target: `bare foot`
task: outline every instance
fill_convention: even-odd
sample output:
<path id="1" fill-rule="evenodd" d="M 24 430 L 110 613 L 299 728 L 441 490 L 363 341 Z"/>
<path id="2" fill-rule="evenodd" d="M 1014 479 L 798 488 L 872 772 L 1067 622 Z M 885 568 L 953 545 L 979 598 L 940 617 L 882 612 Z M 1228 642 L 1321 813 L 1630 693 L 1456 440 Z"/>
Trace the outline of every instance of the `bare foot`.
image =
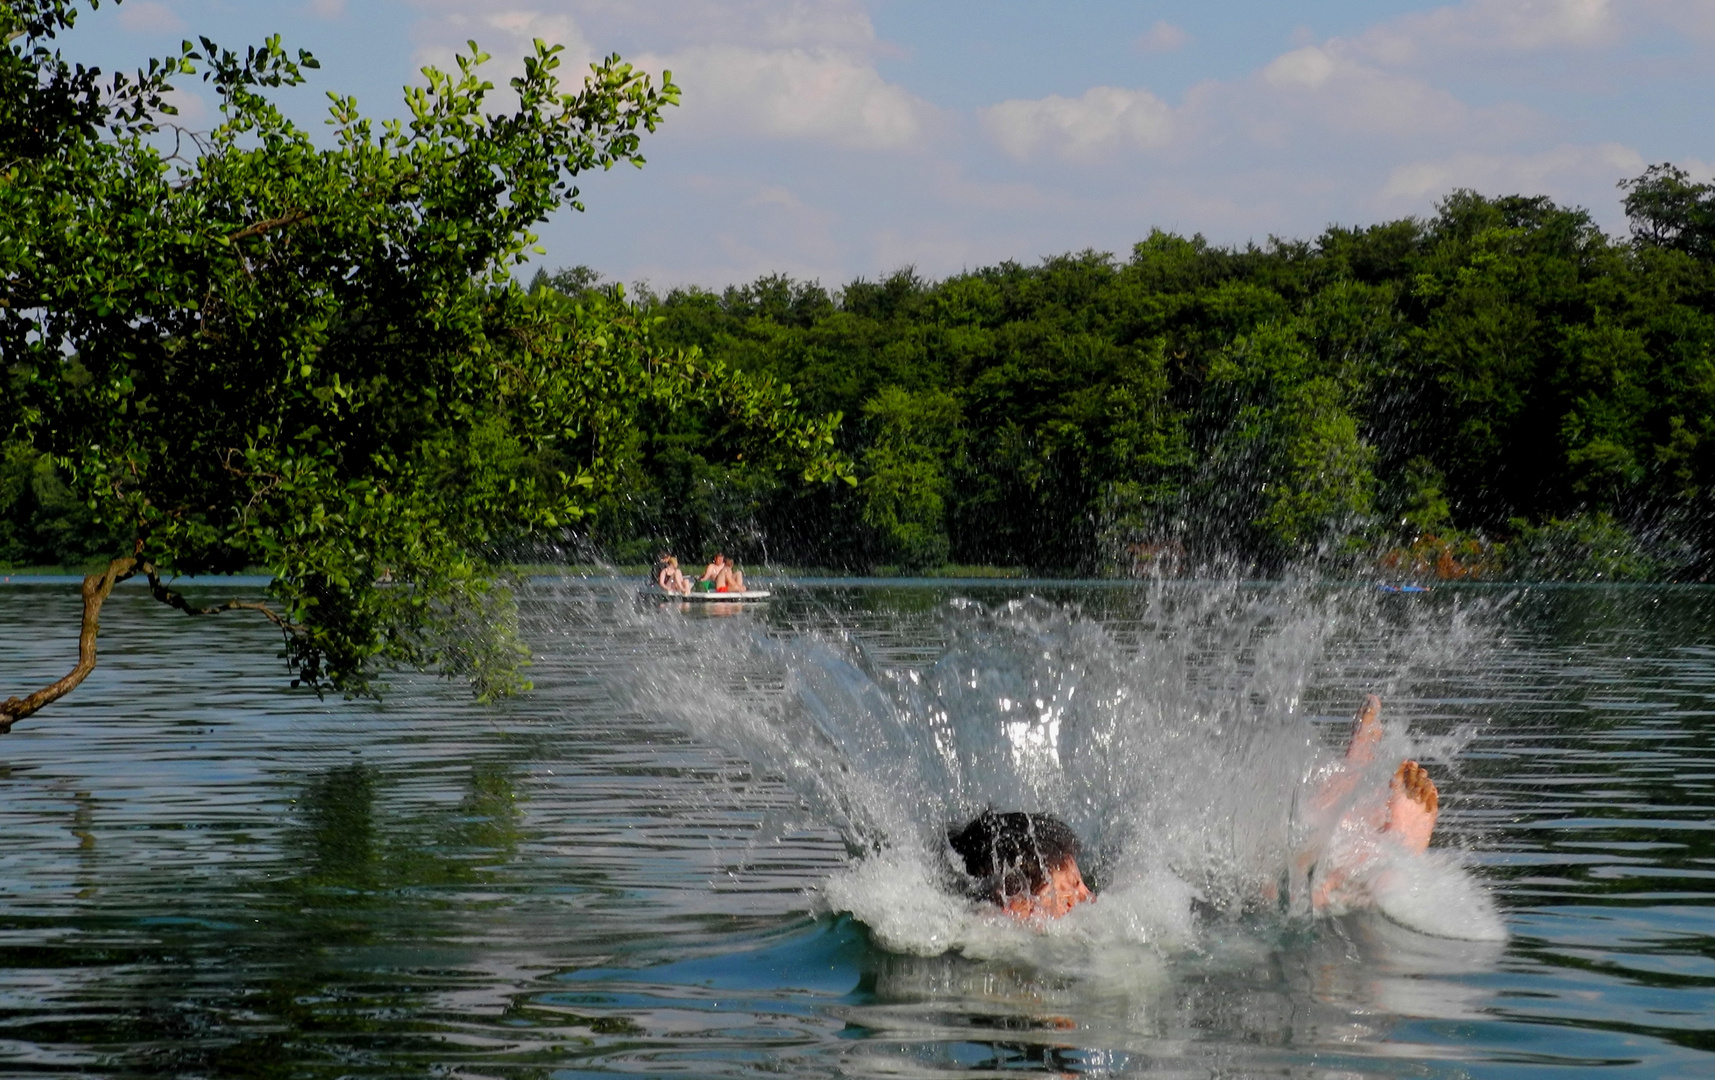
<path id="1" fill-rule="evenodd" d="M 1419 854 L 1427 850 L 1438 815 L 1439 798 L 1438 791 L 1427 771 L 1414 761 L 1403 761 L 1390 783 L 1389 820 L 1383 831 L 1392 832 L 1408 850 Z"/>
<path id="2" fill-rule="evenodd" d="M 1353 730 L 1346 757 L 1347 761 L 1354 764 L 1366 764 L 1372 759 L 1384 733 L 1379 719 L 1381 700 L 1376 694 L 1368 694 L 1365 698 L 1353 723 Z"/>

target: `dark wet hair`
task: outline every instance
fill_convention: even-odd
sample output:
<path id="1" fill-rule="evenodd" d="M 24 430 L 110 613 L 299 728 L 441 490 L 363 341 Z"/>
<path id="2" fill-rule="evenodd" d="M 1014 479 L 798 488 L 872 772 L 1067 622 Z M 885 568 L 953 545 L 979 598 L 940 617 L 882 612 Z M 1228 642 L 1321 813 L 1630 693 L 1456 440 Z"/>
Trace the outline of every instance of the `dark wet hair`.
<path id="1" fill-rule="evenodd" d="M 1049 873 L 1078 858 L 1082 846 L 1071 828 L 1053 815 L 1016 812 L 1001 814 L 989 809 L 960 829 L 948 832 L 948 844 L 962 859 L 964 872 L 978 883 L 976 891 L 985 898 L 1001 904 L 1012 896 L 1033 894 L 1047 884 Z"/>

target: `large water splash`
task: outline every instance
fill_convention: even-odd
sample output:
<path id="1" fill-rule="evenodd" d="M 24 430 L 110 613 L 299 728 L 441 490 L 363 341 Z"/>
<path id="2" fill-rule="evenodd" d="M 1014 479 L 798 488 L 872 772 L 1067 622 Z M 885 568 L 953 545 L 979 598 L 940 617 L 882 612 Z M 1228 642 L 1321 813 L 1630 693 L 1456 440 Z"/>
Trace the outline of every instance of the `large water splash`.
<path id="1" fill-rule="evenodd" d="M 1199 921 L 1247 916 L 1307 919 L 1318 873 L 1336 855 L 1364 870 L 1328 908 L 1372 903 L 1400 922 L 1441 935 L 1494 939 L 1504 934 L 1492 903 L 1451 854 L 1409 857 L 1338 827 L 1344 808 L 1383 798 L 1394 764 L 1408 756 L 1449 765 L 1459 754 L 1459 736 L 1412 739 L 1398 720 L 1390 722 L 1380 753 L 1339 806 L 1314 808 L 1309 797 L 1336 760 L 1334 732 L 1313 718 L 1348 712 L 1366 690 L 1390 695 L 1473 653 L 1493 620 L 1472 617 L 1471 604 L 1411 605 L 1355 589 L 1226 584 L 1144 586 L 1103 617 L 1031 597 L 989 606 L 955 598 L 919 631 L 939 647 L 902 658 L 855 629 L 770 629 L 760 618 L 698 619 L 650 608 L 633 616 L 643 639 L 611 690 L 633 708 L 662 716 L 776 774 L 798 792 L 812 817 L 841 831 L 854 855 L 852 865 L 822 889 L 829 907 L 854 914 L 889 948 L 928 955 L 954 949 L 977 956 L 1056 948 L 1090 951 L 1121 940 L 1172 950 L 1196 945 Z M 1085 839 L 1084 865 L 1102 897 L 1038 934 L 957 896 L 944 851 L 946 829 L 989 807 L 1054 813 Z"/>

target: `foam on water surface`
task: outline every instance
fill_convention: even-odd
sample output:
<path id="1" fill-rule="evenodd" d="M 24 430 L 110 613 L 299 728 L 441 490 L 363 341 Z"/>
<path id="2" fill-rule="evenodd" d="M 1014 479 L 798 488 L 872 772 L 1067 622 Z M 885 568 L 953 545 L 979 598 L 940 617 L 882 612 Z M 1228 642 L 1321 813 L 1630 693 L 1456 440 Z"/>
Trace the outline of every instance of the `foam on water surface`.
<path id="1" fill-rule="evenodd" d="M 1117 948 L 1128 963 L 1146 962 L 1191 947 L 1197 938 L 1193 909 L 1196 891 L 1168 871 L 1159 870 L 1127 885 L 1106 890 L 1098 902 L 1079 906 L 1060 919 L 1022 922 L 989 905 L 956 895 L 947 888 L 945 874 L 922 857 L 888 851 L 854 860 L 851 866 L 827 880 L 820 891 L 827 910 L 835 914 L 849 914 L 867 927 L 874 942 L 891 951 L 918 956 L 933 956 L 952 951 L 977 959 L 1031 960 L 1061 966 L 1074 959 L 1092 965 Z"/>
<path id="2" fill-rule="evenodd" d="M 1375 908 L 1399 924 L 1422 933 L 1437 937 L 1486 942 L 1503 942 L 1509 936 L 1492 897 L 1450 853 L 1433 850 L 1423 855 L 1396 859 L 1378 877 L 1372 891 Z"/>

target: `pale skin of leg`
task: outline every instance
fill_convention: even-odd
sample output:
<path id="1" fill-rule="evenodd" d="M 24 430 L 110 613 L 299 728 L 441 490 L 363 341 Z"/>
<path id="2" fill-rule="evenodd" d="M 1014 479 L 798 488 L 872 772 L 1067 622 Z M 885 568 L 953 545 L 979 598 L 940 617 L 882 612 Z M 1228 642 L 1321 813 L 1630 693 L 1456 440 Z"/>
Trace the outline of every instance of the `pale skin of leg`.
<path id="1" fill-rule="evenodd" d="M 657 582 L 664 590 L 683 594 L 690 592 L 691 582 L 683 574 L 676 562 L 672 561 L 662 570 Z"/>
<path id="2" fill-rule="evenodd" d="M 1390 780 L 1390 794 L 1386 807 L 1353 810 L 1345 821 L 1383 832 L 1413 855 L 1427 851 L 1438 815 L 1439 793 L 1427 771 L 1414 760 L 1403 761 Z M 1325 809 L 1348 797 L 1358 780 L 1361 768 L 1373 761 L 1383 734 L 1380 719 L 1380 698 L 1368 694 L 1355 719 L 1345 761 L 1346 767 L 1328 780 L 1314 798 L 1315 805 Z M 1350 875 L 1351 868 L 1336 868 L 1323 876 L 1312 896 L 1312 907 L 1325 907 Z"/>
<path id="3" fill-rule="evenodd" d="M 1380 830 L 1393 833 L 1413 851 L 1419 853 L 1426 850 L 1438 813 L 1438 790 L 1426 770 L 1415 761 L 1407 760 L 1401 763 L 1390 783 L 1391 794 L 1386 818 L 1379 823 Z M 1349 791 L 1356 779 L 1351 770 L 1369 764 L 1374 758 L 1383 734 L 1380 718 L 1381 701 L 1377 695 L 1367 695 L 1355 719 L 1345 759 L 1349 768 L 1344 775 L 1332 779 L 1319 794 L 1318 803 L 1328 806 Z"/>
<path id="4" fill-rule="evenodd" d="M 1390 782 L 1391 793 L 1386 821 L 1381 827 L 1382 831 L 1391 833 L 1411 851 L 1418 854 L 1427 850 L 1438 814 L 1439 802 L 1438 790 L 1426 770 L 1415 761 L 1407 760 L 1401 763 Z M 1372 694 L 1367 696 L 1354 722 L 1353 734 L 1347 750 L 1347 763 L 1363 766 L 1373 760 L 1382 736 L 1379 697 Z"/>
<path id="5" fill-rule="evenodd" d="M 736 592 L 741 592 L 745 590 L 743 575 L 731 561 L 725 563 L 720 573 L 715 580 L 716 590 Z"/>
<path id="6" fill-rule="evenodd" d="M 1348 763 L 1359 765 L 1372 761 L 1383 734 L 1380 718 L 1381 701 L 1378 695 L 1370 694 L 1365 697 L 1354 720 L 1352 735 L 1347 748 L 1346 759 Z"/>
<path id="7" fill-rule="evenodd" d="M 1420 854 L 1427 850 L 1438 815 L 1439 803 L 1438 790 L 1426 770 L 1414 761 L 1407 760 L 1402 763 L 1390 783 L 1389 819 L 1384 831 L 1391 833 L 1412 853 Z"/>

